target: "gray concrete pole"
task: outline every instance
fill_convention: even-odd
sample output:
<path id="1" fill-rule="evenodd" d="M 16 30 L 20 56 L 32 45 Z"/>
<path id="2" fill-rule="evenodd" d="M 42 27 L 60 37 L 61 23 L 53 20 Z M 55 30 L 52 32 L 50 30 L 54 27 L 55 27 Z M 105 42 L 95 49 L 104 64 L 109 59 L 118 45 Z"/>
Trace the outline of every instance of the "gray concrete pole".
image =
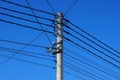
<path id="1" fill-rule="evenodd" d="M 58 15 L 58 19 L 57 20 L 58 24 L 57 25 L 57 54 L 56 55 L 57 59 L 56 68 L 57 66 L 56 71 L 56 80 L 63 80 L 63 39 L 62 39 L 63 37 L 62 32 L 63 34 L 62 21 L 62 13 L 59 12 L 57 15 Z"/>

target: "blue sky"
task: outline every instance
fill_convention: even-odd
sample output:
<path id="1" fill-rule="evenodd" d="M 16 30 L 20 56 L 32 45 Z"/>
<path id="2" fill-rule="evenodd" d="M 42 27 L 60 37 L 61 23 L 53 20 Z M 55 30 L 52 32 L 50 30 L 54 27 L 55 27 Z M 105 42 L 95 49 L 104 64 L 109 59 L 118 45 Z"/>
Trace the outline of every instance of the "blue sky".
<path id="1" fill-rule="evenodd" d="M 66 15 L 65 18 L 66 18 L 78 26 L 97 38 L 102 41 L 119 51 L 120 51 L 120 36 L 119 38 L 120 30 L 120 1 L 118 0 L 78 0 L 78 1 L 73 7 Z M 81 63 L 81 62 L 68 59 L 66 55 L 64 55 L 64 61 L 72 64 L 78 66 L 77 71 L 80 71 L 78 72 L 74 71 L 70 69 L 64 65 L 64 70 L 85 79 L 86 80 L 102 80 L 100 78 L 104 78 L 102 79 L 105 80 L 119 80 L 120 78 L 120 69 L 118 69 L 110 64 L 90 54 L 89 54 L 80 48 L 78 46 L 77 48 L 67 41 L 64 41 L 64 47 L 64 52 L 68 53 L 74 57 L 76 57 L 81 60 L 85 62 L 94 66 L 97 65 L 96 67 L 108 73 L 116 75 L 118 79 L 112 76 L 106 74 L 87 65 Z M 36 65 L 24 62 L 21 62 L 14 59 L 10 59 L 10 60 L 0 66 L 0 79 L 3 80 L 56 80 L 56 76 L 55 69 L 52 69 L 41 66 Z M 19 26 L 7 23 L 1 22 L 0 23 L 0 39 L 2 39 L 20 42 L 27 43 L 31 42 L 31 40 L 41 33 L 41 35 L 31 44 L 49 47 L 51 46 L 51 45 L 45 34 L 31 29 L 23 28 Z M 49 0 L 56 13 L 59 12 L 63 12 L 63 14 L 68 10 L 75 0 Z M 47 11 L 51 13 L 53 13 L 47 2 L 47 0 L 29 0 L 30 3 L 32 7 L 45 11 Z M 56 58 L 46 57 L 44 58 L 50 59 L 52 59 L 48 61 L 44 60 L 30 57 L 22 55 L 16 55 L 15 58 L 18 58 L 27 60 L 55 67 L 55 63 L 51 60 L 53 60 Z M 13 18 L 0 14 L 0 19 L 6 20 L 26 25 L 37 28 L 41 27 L 37 24 Z M 97 54 L 112 62 L 119 66 L 120 66 L 120 63 L 117 62 L 105 56 L 91 48 L 87 46 L 78 40 L 77 40 L 70 36 L 64 33 L 64 35 L 72 40 L 77 43 L 91 50 Z M 31 10 L 29 9 L 22 8 L 17 6 L 0 1 L 0 7 L 4 7 L 15 10 L 32 14 Z M 24 51 L 29 51 L 43 54 L 48 55 L 52 55 L 47 53 L 46 49 L 38 48 L 29 46 L 24 49 Z M 0 47 L 14 48 L 15 49 L 21 50 L 24 46 L 25 45 L 18 45 L 4 42 L 0 42 Z M 32 20 L 36 20 L 35 18 L 12 12 L 1 9 L 0 8 L 0 12 Z M 91 43 L 72 31 L 68 30 L 69 29 L 63 28 L 65 29 L 76 36 L 94 46 L 102 51 L 107 54 L 111 56 L 117 60 L 120 61 L 120 59 L 114 56 L 100 48 Z M 64 73 L 64 80 L 82 80 L 82 79 L 72 76 L 68 74 Z M 54 20 L 55 20 L 55 17 L 47 14 L 40 13 L 35 11 L 36 15 Z M 6 0 L 9 1 L 14 2 L 20 4 L 28 6 L 25 0 Z M 4 51 L 5 50 L 0 50 L 0 55 L 6 55 L 10 56 L 14 54 L 15 53 Z M 69 23 L 65 22 L 65 24 L 69 25 L 70 27 L 83 34 L 92 40 L 95 40 L 83 33 L 69 24 Z M 47 34 L 52 42 L 56 42 L 56 38 L 51 34 Z M 85 71 L 89 72 L 99 77 L 101 77 L 99 78 L 94 77 L 96 76 L 91 76 L 96 79 L 93 79 L 88 76 L 86 76 L 91 74 L 86 74 Z M 39 19 L 40 22 L 48 24 L 52 24 L 53 23 L 45 20 Z M 50 31 L 54 31 L 54 29 L 46 26 L 42 27 Z M 3 57 L 0 57 L 0 63 L 3 63 L 2 62 L 7 59 Z M 74 52 L 68 52 L 65 48 L 67 48 L 73 51 Z M 119 54 L 114 52 L 115 54 L 119 56 Z M 103 46 L 107 49 L 110 49 L 105 46 Z M 84 71 L 82 73 L 82 70 L 86 70 Z M 80 64 L 76 64 L 76 62 L 78 63 Z M 86 75 L 84 75 L 85 72 Z"/>

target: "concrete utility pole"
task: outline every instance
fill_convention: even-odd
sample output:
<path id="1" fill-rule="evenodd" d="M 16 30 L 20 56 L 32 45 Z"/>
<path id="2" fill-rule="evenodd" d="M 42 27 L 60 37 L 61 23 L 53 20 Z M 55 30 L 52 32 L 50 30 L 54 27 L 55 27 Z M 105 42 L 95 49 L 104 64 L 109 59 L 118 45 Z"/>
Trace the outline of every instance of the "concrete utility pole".
<path id="1" fill-rule="evenodd" d="M 57 27 L 57 54 L 56 55 L 57 59 L 56 68 L 57 66 L 56 71 L 56 80 L 63 80 L 63 38 L 62 40 L 63 36 L 63 33 L 62 20 L 63 17 L 61 12 L 60 12 L 56 15 L 58 16 L 57 21 L 58 22 Z"/>

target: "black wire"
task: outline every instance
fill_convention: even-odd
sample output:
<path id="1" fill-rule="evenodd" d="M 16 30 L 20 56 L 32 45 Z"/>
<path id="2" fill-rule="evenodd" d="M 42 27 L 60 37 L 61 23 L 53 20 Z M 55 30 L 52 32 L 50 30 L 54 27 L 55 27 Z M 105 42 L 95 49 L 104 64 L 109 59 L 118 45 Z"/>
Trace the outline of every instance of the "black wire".
<path id="1" fill-rule="evenodd" d="M 89 50 L 86 48 L 77 43 L 76 43 L 73 41 L 69 39 L 64 37 L 64 39 L 65 39 L 75 45 L 81 48 L 89 53 L 90 53 L 95 56 L 104 61 L 112 65 L 118 69 L 120 69 L 120 67 L 117 65 L 113 63 L 102 57 L 98 55 L 90 50 Z"/>
<path id="2" fill-rule="evenodd" d="M 98 77 L 82 69 L 76 66 L 71 64 L 72 63 L 66 62 L 64 60 L 64 65 L 74 71 L 84 75 L 92 79 L 97 80 L 99 80 L 97 79 Z M 100 79 L 99 77 L 100 80 L 104 80 L 105 79 Z"/>
<path id="3" fill-rule="evenodd" d="M 3 47 L 0 47 L 0 50 L 6 50 L 16 52 L 27 53 L 40 56 L 50 57 L 54 57 L 56 56 L 52 56 L 44 54 L 34 52 L 26 51 L 21 50 L 23 51 L 16 49 Z"/>
<path id="4" fill-rule="evenodd" d="M 65 30 L 64 31 L 64 32 L 73 37 L 85 44 L 99 52 L 110 58 L 115 61 L 119 63 L 120 63 L 120 61 L 119 61 L 112 57 L 100 50 L 96 48 L 90 44 L 84 41 L 77 37 Z"/>
<path id="5" fill-rule="evenodd" d="M 26 54 L 26 53 L 24 53 L 22 51 L 20 52 L 20 51 L 10 50 L 9 48 L 2 47 L 2 49 L 4 49 L 4 51 L 8 51 L 8 52 L 11 52 L 16 54 L 19 54 L 19 55 L 29 56 L 29 57 L 38 58 L 38 59 L 47 60 L 47 61 L 55 61 L 53 59 L 45 58 L 40 56 L 35 56 L 35 55 L 33 55 L 33 53 L 32 54 Z M 13 56 L 11 56 L 12 58 Z M 3 64 L 2 62 L 1 64 Z M 0 47 L 1 48 L 1 47 Z"/>
<path id="6" fill-rule="evenodd" d="M 87 62 L 83 62 L 87 64 L 92 63 L 92 64 L 90 64 L 91 65 L 91 67 L 93 66 L 96 69 L 100 70 L 101 71 L 105 72 L 105 71 L 108 72 L 108 73 L 105 73 L 111 76 L 115 75 L 114 77 L 118 78 L 119 80 L 120 74 L 118 72 L 116 72 L 111 69 L 109 69 L 108 67 L 105 67 L 104 65 L 100 65 L 99 63 L 96 63 L 93 61 L 89 59 L 87 57 L 85 57 L 79 54 L 80 54 L 70 49 L 66 48 L 65 46 L 64 48 L 67 52 L 69 52 L 69 53 L 74 53 L 73 55 L 75 55 L 76 56 L 76 58 L 74 57 L 74 58 L 79 60 L 81 58 L 82 58 L 83 60 L 87 60 Z M 119 76 L 119 77 L 116 77 L 116 76 Z M 89 63 L 87 63 L 88 61 Z M 93 63 L 94 65 L 92 65 Z M 110 75 L 109 73 L 111 73 Z M 112 73 L 113 75 L 111 75 Z M 79 57 L 81 57 L 79 58 Z M 100 67 L 98 68 L 98 67 Z M 73 45 L 74 46 L 74 45 Z M 78 58 L 77 57 L 78 57 Z M 96 67 L 96 68 L 95 67 Z"/>
<path id="7" fill-rule="evenodd" d="M 39 26 L 40 26 L 42 30 L 44 30 L 42 26 L 39 22 L 38 18 L 34 16 L 36 16 L 36 15 L 32 8 L 31 7 L 31 6 L 28 0 L 25 0 L 27 4 L 30 8 L 30 9 L 36 20 L 39 24 Z M 48 40 L 52 47 L 52 42 L 46 33 L 44 33 Z"/>
<path id="8" fill-rule="evenodd" d="M 15 18 L 26 21 L 39 24 L 51 27 L 55 27 L 54 26 L 47 24 L 38 22 L 31 20 L 19 17 L 8 14 L 0 12 L 0 14 L 11 17 Z"/>
<path id="9" fill-rule="evenodd" d="M 56 68 L 48 65 L 47 65 L 34 62 L 22 59 L 18 58 L 12 57 L 12 59 L 24 62 L 37 65 L 42 66 L 48 68 L 54 69 Z M 3 55 L 0 54 L 0 58 L 1 57 L 7 58 L 11 56 Z"/>
<path id="10" fill-rule="evenodd" d="M 83 80 L 87 80 L 85 79 L 84 79 L 81 77 L 77 75 L 67 71 L 63 70 L 63 72 L 75 77 Z M 56 66 L 57 64 L 60 68 L 61 67 L 57 62 L 55 59 L 54 63 L 56 63 Z"/>
<path id="11" fill-rule="evenodd" d="M 21 7 L 34 10 L 40 12 L 45 13 L 51 15 L 55 15 L 53 14 L 52 13 L 41 10 L 40 10 L 30 7 L 19 4 L 9 1 L 5 0 L 0 0 L 6 2 L 7 2 L 7 3 L 15 5 Z"/>
<path id="12" fill-rule="evenodd" d="M 120 56 L 118 55 L 117 55 L 109 50 L 103 47 L 90 39 L 77 31 L 66 25 L 65 26 L 79 35 L 91 42 L 101 48 L 115 56 L 119 58 L 120 58 Z"/>
<path id="13" fill-rule="evenodd" d="M 63 70 L 63 72 L 75 77 L 83 80 L 87 80 L 85 79 L 84 79 L 81 77 L 77 75 L 67 71 Z M 54 64 L 55 62 L 57 66 L 58 64 L 59 68 L 60 66 L 55 59 Z"/>
<path id="14" fill-rule="evenodd" d="M 90 69 L 86 66 L 84 66 L 84 69 L 85 70 L 92 73 L 95 75 L 100 76 L 102 76 L 103 80 L 104 78 L 108 80 L 109 80 L 111 79 L 107 77 L 100 74 L 99 74 L 91 69 Z M 82 66 L 84 65 L 82 65 L 78 62 L 77 62 L 74 60 L 66 56 L 63 56 L 67 59 L 66 60 L 72 61 L 70 62 L 75 63 L 80 66 Z M 94 72 L 95 73 L 93 73 L 93 72 Z"/>
<path id="15" fill-rule="evenodd" d="M 41 34 L 40 34 L 34 38 L 29 44 L 25 44 L 27 45 L 25 46 L 21 49 L 21 51 L 30 45 L 30 43 L 31 43 L 38 38 Z M 1 65 L 2 65 L 12 58 L 13 56 L 17 55 L 17 54 L 13 54 L 12 56 L 8 58 L 4 61 L 3 61 Z M 16 25 L 18 25 L 24 27 L 22 26 L 26 27 L 30 27 L 29 28 L 31 27 L 23 25 L 17 23 L 14 24 Z M 5 22 L 13 24 L 15 23 L 7 21 Z M 41 30 L 43 32 L 45 32 L 45 30 Z M 35 28 L 31 28 L 34 29 L 36 30 Z M 20 52 L 19 50 L 18 54 L 19 53 Z M 38 30 L 39 30 L 41 29 L 37 29 Z M 40 45 L 39 47 L 41 47 Z M 3 21 L 4 23 L 4 20 Z M 37 47 L 37 46 L 36 45 L 36 47 Z"/>
<path id="16" fill-rule="evenodd" d="M 31 43 L 38 38 L 41 34 L 40 34 L 34 38 L 30 43 Z M 3 64 L 9 60 L 10 58 L 11 60 L 11 57 L 7 59 L 3 62 Z M 28 46 L 29 46 L 29 44 L 25 46 L 21 49 L 21 51 Z M 28 15 L 31 16 L 38 17 L 36 15 Z M 45 32 L 45 30 L 40 30 L 43 32 Z M 17 54 L 13 54 L 12 57 L 16 55 Z M 15 24 L 20 26 L 22 25 L 17 24 Z M 14 11 L 15 10 L 10 10 L 10 11 Z M 6 8 L 2 8 L 5 9 L 6 11 Z M 9 23 L 11 23 L 10 21 Z M 25 25 L 24 27 L 26 27 Z M 15 12 L 16 12 L 17 11 L 15 11 Z M 21 13 L 21 12 L 20 11 L 20 13 Z M 40 18 L 40 17 L 39 16 L 39 18 Z M 20 17 L 20 19 L 21 19 L 21 18 Z M 43 18 L 42 17 L 42 19 L 43 19 Z M 25 19 L 24 18 L 24 20 L 25 20 Z M 28 20 L 27 19 L 27 21 L 28 21 Z M 30 21 L 30 20 L 29 19 L 29 21 Z M 8 21 L 7 20 L 7 22 L 8 22 Z M 13 24 L 13 23 L 12 22 L 12 24 Z M 24 26 L 22 26 L 22 27 L 23 27 Z M 50 32 L 50 31 L 49 30 L 49 32 Z"/>
<path id="17" fill-rule="evenodd" d="M 29 16 L 34 17 L 34 15 L 27 13 L 15 10 L 3 7 L 0 7 L 0 9 L 2 9 L 13 12 L 25 15 Z M 35 16 L 35 17 L 46 20 L 50 21 L 54 21 L 51 19 L 50 19 L 38 16 Z"/>
<path id="18" fill-rule="evenodd" d="M 54 9 L 50 3 L 49 0 L 46 0 L 49 6 L 55 15 L 55 13 L 56 13 Z"/>
<path id="19" fill-rule="evenodd" d="M 38 36 L 33 39 L 30 43 L 31 43 L 35 40 L 41 35 L 39 34 Z M 29 44 L 27 45 L 23 48 L 20 50 L 22 50 L 28 46 L 29 46 Z M 8 59 L 3 62 L 3 63 L 7 62 L 10 58 L 8 58 Z M 35 14 L 35 16 L 33 15 L 28 15 L 31 16 L 37 17 Z M 15 54 L 11 55 L 13 56 L 17 55 Z M 45 30 L 41 30 L 44 32 L 45 32 Z M 27 20 L 25 21 L 29 21 L 31 20 Z M 43 19 L 44 19 L 46 18 L 41 18 Z M 24 20 L 26 19 L 21 19 L 23 20 Z M 15 17 L 17 18 L 19 17 Z M 19 5 L 19 4 L 18 3 L 18 5 Z M 24 6 L 23 5 L 23 7 L 24 7 Z M 30 8 L 31 8 L 31 7 L 30 6 Z M 4 9 L 5 9 L 5 8 L 4 7 Z M 34 10 L 35 10 L 35 9 L 34 8 Z M 12 17 L 13 17 L 13 16 L 12 15 Z M 40 18 L 42 17 L 39 17 Z M 20 19 L 22 18 L 19 18 Z M 17 25 L 18 25 L 18 24 L 17 23 Z M 19 24 L 19 26 L 20 26 L 20 25 Z M 25 27 L 25 26 L 24 25 L 24 27 Z"/>
<path id="20" fill-rule="evenodd" d="M 35 47 L 47 49 L 48 47 L 36 45 L 24 43 L 20 42 L 12 41 L 8 40 L 0 39 L 0 41 L 5 42 L 12 43 L 16 44 L 27 45 Z"/>
<path id="21" fill-rule="evenodd" d="M 24 48 L 25 49 L 27 47 L 34 41 L 42 34 L 42 32 L 39 34 L 26 45 L 20 50 L 16 53 L 18 53 L 22 52 Z M 12 58 L 12 57 L 16 55 L 17 54 L 13 54 L 12 56 L 7 58 L 7 59 L 3 61 L 1 65 L 2 65 Z M 40 55 L 42 54 L 34 53 Z M 38 47 L 42 47 L 44 46 L 40 46 Z M 28 53 L 25 51 L 24 51 L 24 52 Z"/>
<path id="22" fill-rule="evenodd" d="M 4 61 L 1 65 L 5 63 L 14 56 L 18 54 L 13 54 L 13 55 Z M 37 39 L 40 35 L 40 34 L 34 38 L 30 43 Z M 26 46 L 21 49 L 22 50 L 31 44 L 27 44 Z M 33 11 L 32 11 L 35 16 L 34 17 L 36 16 Z M 22 19 L 25 20 L 27 19 Z M 31 20 L 26 20 L 29 21 Z M 20 17 L 19 19 L 21 19 Z M 31 7 L 30 6 L 30 8 L 31 8 Z M 13 17 L 13 16 L 12 15 L 12 17 Z M 17 18 L 18 18 L 18 17 L 17 16 Z M 39 22 L 39 24 L 40 24 L 40 23 Z M 43 29 L 42 30 L 43 32 Z M 19 52 L 18 51 L 18 53 L 19 53 Z"/>
<path id="23" fill-rule="evenodd" d="M 113 48 L 109 46 L 109 45 L 102 41 L 98 39 L 84 30 L 74 24 L 68 20 L 64 18 L 64 20 L 68 22 L 75 27 L 89 36 L 97 41 L 110 49 L 119 54 L 120 54 L 120 52 Z"/>
<path id="24" fill-rule="evenodd" d="M 36 28 L 29 26 L 21 24 L 14 22 L 9 21 L 1 19 L 0 20 L 2 22 L 3 22 L 12 24 L 17 25 L 22 27 L 31 29 L 39 31 L 46 32 L 51 34 L 55 34 L 53 32 L 49 31 Z"/>
<path id="25" fill-rule="evenodd" d="M 47 47 L 35 45 L 33 45 L 29 44 L 32 43 L 34 40 L 38 39 L 36 37 L 28 44 L 24 43 L 17 42 L 6 40 L 1 39 L 0 41 L 12 43 L 17 44 L 25 45 L 20 51 L 15 54 L 14 54 L 10 57 L 9 57 L 0 64 L 1 65 L 2 65 L 12 58 L 14 56 L 21 52 L 22 50 L 29 46 L 31 46 L 29 45 L 36 47 L 43 48 L 47 48 Z M 40 35 L 37 36 L 38 37 Z"/>
<path id="26" fill-rule="evenodd" d="M 79 0 L 75 0 L 68 10 L 67 10 L 64 15 L 65 17 L 68 13 L 74 6 Z"/>
<path id="27" fill-rule="evenodd" d="M 78 62 L 81 62 L 82 63 L 93 68 L 94 69 L 95 69 L 104 73 L 111 76 L 112 77 L 117 78 L 115 79 L 120 79 L 114 75 L 112 75 L 109 73 L 105 72 L 105 70 L 101 69 L 98 68 L 90 64 L 83 61 L 78 58 L 71 55 L 70 56 L 70 52 L 69 54 L 65 52 L 64 51 L 64 55 L 69 56 L 67 57 L 73 58 L 69 60 L 75 63 L 80 64 Z M 74 61 L 74 60 L 79 61 L 77 62 Z M 73 52 L 72 54 L 74 54 Z M 79 55 L 79 57 L 80 57 L 80 56 Z M 72 61 L 72 59 L 73 59 L 73 60 Z M 89 70 L 89 69 L 88 68 L 88 70 Z M 97 74 L 97 73 L 96 72 L 96 74 Z"/>
<path id="28" fill-rule="evenodd" d="M 67 71 L 65 71 L 63 72 L 69 75 L 73 76 L 80 79 L 81 80 L 87 80 L 85 79 L 84 79 L 81 77 L 77 75 Z"/>

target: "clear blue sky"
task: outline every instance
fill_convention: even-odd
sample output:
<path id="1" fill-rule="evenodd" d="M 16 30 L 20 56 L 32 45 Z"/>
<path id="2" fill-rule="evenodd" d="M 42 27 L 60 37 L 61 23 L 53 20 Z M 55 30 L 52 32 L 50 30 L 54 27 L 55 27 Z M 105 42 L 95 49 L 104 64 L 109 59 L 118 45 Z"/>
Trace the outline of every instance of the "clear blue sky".
<path id="1" fill-rule="evenodd" d="M 78 0 L 78 1 L 66 15 L 65 18 L 66 18 L 78 26 L 97 38 L 102 41 L 119 51 L 120 51 L 120 36 L 119 38 L 120 30 L 120 0 Z M 24 62 L 22 62 L 12 59 L 10 59 L 10 60 L 0 66 L 0 80 L 55 80 L 56 78 L 55 70 L 41 66 L 36 65 Z M 99 77 L 99 79 L 93 76 L 96 80 L 101 80 L 101 78 L 104 80 L 120 80 L 120 69 L 118 69 L 102 60 L 97 58 L 94 56 L 89 54 L 80 48 L 73 47 L 69 42 L 65 41 L 64 42 L 64 47 L 65 47 L 72 50 L 76 53 L 68 53 L 71 55 L 80 59 L 81 60 L 86 62 L 92 65 L 99 64 L 102 66 L 97 65 L 97 68 L 101 69 L 104 71 L 117 76 L 118 79 L 115 78 L 91 67 L 80 62 L 76 61 L 77 62 L 81 64 L 77 64 L 74 62 L 65 57 L 64 56 L 64 61 L 66 61 L 70 63 L 79 67 L 80 69 L 79 69 L 77 69 L 77 71 L 81 71 L 80 68 L 95 75 Z M 33 39 L 39 34 L 41 33 L 41 32 L 30 29 L 24 28 L 11 24 L 0 22 L 0 39 L 2 39 L 21 42 L 25 43 L 29 43 Z M 63 12 L 63 14 L 68 10 L 75 0 L 49 0 L 56 13 L 59 12 Z M 47 2 L 47 0 L 29 0 L 30 3 L 32 7 L 45 11 L 47 11 L 51 13 L 53 13 Z M 21 55 L 17 55 L 14 57 L 27 60 L 47 65 L 55 67 L 55 63 L 52 61 L 55 58 L 48 57 L 44 57 L 52 60 L 50 61 L 48 61 L 44 60 Z M 13 18 L 3 15 L 0 14 L 0 19 L 6 20 L 26 25 L 37 28 L 41 28 L 38 24 L 34 24 L 29 22 Z M 15 10 L 32 14 L 31 10 L 15 6 L 16 5 L 9 4 L 2 1 L 0 1 L 0 7 L 4 7 Z M 97 54 L 112 62 L 119 66 L 120 66 L 120 63 L 117 62 L 109 58 L 94 50 L 82 43 L 72 37 L 68 36 L 69 35 L 63 34 L 67 37 L 81 45 L 93 51 Z M 51 45 L 46 37 L 44 33 L 42 33 L 40 37 L 33 42 L 32 43 L 32 44 L 44 46 L 51 46 Z M 0 42 L 0 47 L 4 47 L 17 49 L 21 50 L 24 46 L 25 45 L 19 45 L 2 42 Z M 20 17 L 32 20 L 37 20 L 33 17 L 31 17 L 12 12 L 1 9 L 0 8 L 0 13 L 4 13 L 9 14 Z M 24 51 L 28 51 L 35 52 L 48 55 L 52 55 L 47 53 L 45 49 L 32 47 L 28 47 L 24 49 Z M 72 70 L 65 66 L 64 65 L 64 70 L 83 78 L 86 80 L 94 80 L 87 76 L 79 72 L 79 73 Z M 78 37 L 83 40 L 89 42 L 87 43 L 91 44 L 105 53 L 120 61 L 120 58 L 118 58 L 114 56 L 84 39 L 73 32 L 71 30 L 70 32 Z M 81 79 L 64 73 L 64 80 L 83 80 Z M 37 12 L 36 13 L 35 11 L 36 15 L 47 18 L 51 19 L 55 19 L 55 17 Z M 25 0 L 8 0 L 16 3 L 28 6 Z M 15 53 L 5 51 L 0 49 L 0 55 L 6 55 L 10 56 L 14 54 Z M 51 41 L 55 43 L 56 39 L 53 35 L 49 34 L 47 35 L 49 36 Z M 51 22 L 40 19 L 39 20 L 40 22 L 48 24 L 52 24 Z M 43 26 L 43 28 L 48 30 L 50 31 L 54 31 L 53 28 L 48 28 L 50 27 Z M 7 58 L 0 57 L 0 63 L 2 63 Z M 86 60 L 84 57 L 84 59 L 79 56 L 78 57 L 76 52 L 81 55 L 87 58 Z M 120 54 L 116 53 L 115 54 L 119 56 L 120 56 Z M 66 52 L 68 50 L 64 49 L 65 53 Z M 71 26 L 70 27 L 74 29 L 74 28 L 75 27 Z M 89 59 L 93 61 L 88 61 L 87 59 Z M 76 31 L 80 32 L 77 28 Z M 116 75 L 117 74 L 118 72 L 119 76 Z M 89 38 L 93 40 L 93 39 L 89 37 Z M 67 24 L 69 23 L 64 22 Z M 64 28 L 67 30 L 69 29 Z"/>

